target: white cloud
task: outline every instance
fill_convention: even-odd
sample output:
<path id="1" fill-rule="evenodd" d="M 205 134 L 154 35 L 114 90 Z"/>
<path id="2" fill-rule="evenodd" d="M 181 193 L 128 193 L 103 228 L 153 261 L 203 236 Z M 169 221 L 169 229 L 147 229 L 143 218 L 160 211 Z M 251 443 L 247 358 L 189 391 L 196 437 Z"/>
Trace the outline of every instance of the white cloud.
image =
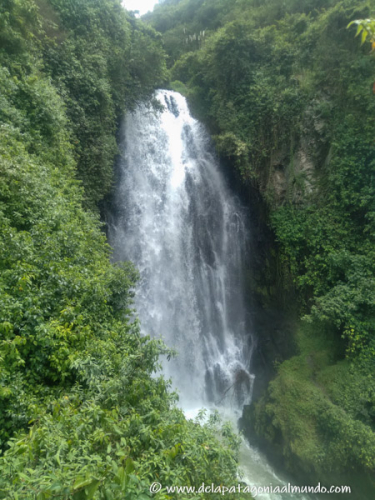
<path id="1" fill-rule="evenodd" d="M 142 15 L 153 9 L 153 8 L 158 2 L 158 0 L 123 0 L 122 3 L 127 10 L 138 10 L 140 13 Z"/>

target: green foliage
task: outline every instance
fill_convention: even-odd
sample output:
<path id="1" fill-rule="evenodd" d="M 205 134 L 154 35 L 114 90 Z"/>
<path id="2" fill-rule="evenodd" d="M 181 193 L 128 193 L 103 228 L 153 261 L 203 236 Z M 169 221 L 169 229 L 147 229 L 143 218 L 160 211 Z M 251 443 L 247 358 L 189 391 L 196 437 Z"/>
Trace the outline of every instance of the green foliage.
<path id="1" fill-rule="evenodd" d="M 80 206 L 82 191 L 73 179 L 71 152 L 66 144 L 65 157 L 53 164 L 51 157 L 59 158 L 61 143 L 45 152 L 41 149 L 39 155 L 28 153 L 22 141 L 23 134 L 10 126 L 2 128 L 0 152 L 0 179 L 1 271 L 0 298 L 2 314 L 2 336 L 0 352 L 2 361 L 1 382 L 5 398 L 0 411 L 2 422 L 0 436 L 3 445 L 10 432 L 27 424 L 36 398 L 55 396 L 65 383 L 70 384 L 75 378 L 72 366 L 77 356 L 81 356 L 90 345 L 93 337 L 102 335 L 102 323 L 110 327 L 110 322 L 121 320 L 129 300 L 129 291 L 134 284 L 135 274 L 129 267 L 117 269 L 109 264 L 109 252 L 99 225 L 95 218 L 85 213 Z M 54 96 L 57 104 L 59 99 L 50 87 L 48 106 L 52 105 L 50 99 Z"/>
<path id="2" fill-rule="evenodd" d="M 28 44 L 33 41 L 34 37 L 33 31 L 37 28 L 37 9 L 35 3 L 31 0 L 4 0 L 0 6 L 0 58 L 9 62 L 15 57 L 25 62 L 24 56 L 28 51 Z"/>
<path id="3" fill-rule="evenodd" d="M 348 28 L 354 24 L 357 25 L 357 29 L 356 36 L 359 36 L 361 33 L 361 43 L 364 44 L 368 37 L 372 45 L 372 50 L 374 50 L 375 36 L 375 20 L 371 19 L 363 19 L 361 20 L 356 20 L 349 23 Z"/>
<path id="4" fill-rule="evenodd" d="M 52 78 L 53 85 L 62 97 L 66 109 L 77 168 L 77 177 L 82 180 L 85 191 L 85 205 L 94 210 L 112 187 L 112 168 L 117 149 L 115 134 L 118 123 L 126 109 L 132 109 L 139 101 L 150 97 L 153 91 L 165 78 L 166 73 L 164 52 L 161 46 L 160 35 L 131 16 L 123 9 L 119 0 L 76 0 L 68 2 L 56 0 L 7 0 L 0 8 L 0 48 L 0 61 L 7 66 L 14 78 L 24 78 L 34 74 L 35 88 L 27 84 L 19 88 L 18 108 L 23 109 L 29 119 L 34 118 L 31 131 L 40 131 L 43 140 L 54 135 L 53 129 L 39 129 L 49 125 L 43 114 L 49 113 L 50 118 L 54 116 L 46 106 L 36 114 L 39 81 L 35 74 L 37 69 Z"/>
<path id="5" fill-rule="evenodd" d="M 60 29 L 66 30 L 66 39 L 61 43 L 56 43 L 55 37 L 45 39 L 43 54 L 46 69 L 51 75 L 55 84 L 65 99 L 74 137 L 78 177 L 83 181 L 88 206 L 93 207 L 108 193 L 112 185 L 112 164 L 117 151 L 115 139 L 115 130 L 124 110 L 133 108 L 137 102 L 150 96 L 156 85 L 160 84 L 165 75 L 165 59 L 158 35 L 152 30 L 129 16 L 123 9 L 119 1 L 111 0 L 98 0 L 66 2 L 50 0 L 60 19 Z"/>
<path id="6" fill-rule="evenodd" d="M 183 83 L 194 113 L 206 122 L 215 140 L 218 151 L 249 185 L 258 189 L 268 203 L 271 226 L 277 238 L 280 269 L 286 270 L 285 284 L 292 280 L 300 298 L 298 308 L 309 329 L 300 342 L 300 355 L 283 364 L 255 416 L 258 431 L 277 447 L 291 469 L 308 474 L 312 471 L 322 475 L 327 471 L 356 472 L 369 476 L 374 473 L 374 425 L 375 301 L 374 206 L 375 151 L 374 147 L 375 103 L 372 91 L 374 80 L 374 62 L 367 45 L 355 43 L 353 25 L 357 25 L 357 35 L 372 42 L 374 33 L 369 2 L 360 0 L 287 0 L 282 2 L 275 0 L 200 1 L 184 0 L 161 5 L 147 20 L 164 32 L 165 45 L 172 61 L 171 78 Z M 207 36 L 202 48 L 183 43 L 183 34 L 207 29 Z M 340 377 L 348 383 L 348 389 L 333 381 Z M 315 336 L 319 339 L 315 344 L 305 339 Z M 208 19 L 204 17 L 203 10 L 212 12 Z M 327 336 L 327 343 L 320 334 L 321 329 Z M 326 359 L 315 369 L 318 359 Z"/>
<path id="7" fill-rule="evenodd" d="M 219 153 L 228 158 L 246 181 L 257 185 L 272 207 L 272 223 L 281 246 L 281 250 L 298 287 L 305 310 L 318 319 L 328 321 L 337 328 L 338 333 L 351 338 L 348 352 L 357 352 L 360 345 L 367 348 L 374 338 L 373 323 L 374 316 L 373 289 L 374 262 L 373 243 L 373 184 L 375 152 L 373 142 L 375 106 L 370 90 L 373 78 L 372 59 L 352 42 L 352 34 L 345 29 L 350 19 L 356 15 L 369 13 L 367 3 L 355 0 L 329 2 L 329 9 L 312 10 L 312 2 L 277 2 L 271 1 L 261 3 L 255 1 L 237 2 L 231 7 L 224 1 L 217 15 L 223 26 L 210 36 L 202 50 L 184 53 L 171 69 L 172 78 L 187 85 L 187 93 L 198 116 L 205 119 L 214 135 Z M 163 12 L 173 12 L 183 27 L 186 19 L 202 23 L 203 17 L 199 11 L 186 17 L 194 2 L 185 1 L 172 6 L 160 6 L 150 20 L 156 25 Z M 360 337 L 353 348 L 353 331 Z"/>
<path id="8" fill-rule="evenodd" d="M 145 15 L 143 19 L 148 22 L 157 30 L 164 34 L 163 39 L 166 50 L 169 56 L 168 64 L 172 66 L 184 53 L 196 50 L 204 46 L 206 38 L 210 36 L 211 33 L 222 25 L 225 17 L 230 12 L 233 7 L 233 0 L 182 0 L 178 2 L 175 1 L 165 2 L 161 5 L 156 5 L 153 13 Z M 194 40 L 188 37 L 194 37 Z"/>
<path id="9" fill-rule="evenodd" d="M 116 0 L 60 1 L 5 0 L 0 7 L 0 385 L 0 499 L 97 499 L 150 498 L 149 485 L 157 480 L 166 485 L 200 485 L 203 481 L 231 484 L 236 480 L 238 439 L 214 414 L 206 425 L 187 420 L 175 405 L 176 395 L 170 393 L 169 383 L 157 374 L 159 354 L 172 354 L 161 342 L 141 335 L 131 306 L 137 274 L 130 262 L 115 266 L 110 261 L 111 253 L 97 215 L 81 205 L 94 207 L 110 188 L 113 156 L 116 152 L 115 134 L 117 121 L 125 106 L 129 109 L 150 94 L 155 84 L 164 74 L 164 54 L 157 34 L 127 14 Z M 163 489 L 156 497 L 168 498 Z"/>
<path id="10" fill-rule="evenodd" d="M 366 497 L 365 483 L 370 488 L 369 496 L 374 486 L 372 479 L 375 467 L 374 396 L 374 375 L 367 373 L 360 368 L 340 359 L 340 347 L 334 334 L 322 323 L 316 323 L 312 326 L 303 326 L 298 333 L 299 355 L 283 363 L 279 368 L 277 378 L 271 382 L 267 396 L 257 404 L 253 416 L 256 421 L 256 429 L 284 455 L 289 468 L 303 477 L 308 475 L 317 480 L 331 483 L 334 479 L 357 485 L 353 491 L 356 499 Z"/>
<path id="11" fill-rule="evenodd" d="M 187 87 L 181 82 L 179 81 L 175 81 L 170 83 L 170 87 L 173 91 L 181 93 L 182 95 L 186 95 L 188 91 Z"/>
<path id="12" fill-rule="evenodd" d="M 0 461 L 3 473 L 0 482 L 0 498 L 30 498 L 32 494 L 40 498 L 93 498 L 100 499 L 143 498 L 150 498 L 150 486 L 154 480 L 164 485 L 199 485 L 205 481 L 215 482 L 233 481 L 237 466 L 230 451 L 225 450 L 212 435 L 221 433 L 217 419 L 213 415 L 208 424 L 200 425 L 199 421 L 187 421 L 180 409 L 167 410 L 164 381 L 143 377 L 142 388 L 145 392 L 143 402 L 139 397 L 139 380 L 134 384 L 134 364 L 126 359 L 122 368 L 122 382 L 110 387 L 116 391 L 118 407 L 112 409 L 113 393 L 102 394 L 100 399 L 94 396 L 92 400 L 81 401 L 79 392 L 66 396 L 55 402 L 52 415 L 42 417 L 22 439 L 16 438 L 12 441 L 10 449 Z M 164 488 L 155 498 L 168 498 Z M 223 438 L 228 444 L 231 434 L 224 430 Z M 139 404 L 131 402 L 132 397 Z"/>

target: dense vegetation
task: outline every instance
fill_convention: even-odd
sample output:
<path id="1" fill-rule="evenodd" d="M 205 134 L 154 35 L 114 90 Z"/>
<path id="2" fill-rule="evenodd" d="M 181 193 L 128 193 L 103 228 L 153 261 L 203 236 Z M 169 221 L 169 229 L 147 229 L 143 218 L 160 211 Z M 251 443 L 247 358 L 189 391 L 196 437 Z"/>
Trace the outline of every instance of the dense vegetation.
<path id="1" fill-rule="evenodd" d="M 187 420 L 175 406 L 168 382 L 155 375 L 160 354 L 170 354 L 160 342 L 141 336 L 132 312 L 132 294 L 137 275 L 131 264 L 113 265 L 97 214 L 101 202 L 111 189 L 117 127 L 124 110 L 130 110 L 170 76 L 173 88 L 185 92 L 197 116 L 207 123 L 220 153 L 248 185 L 260 191 L 267 202 L 269 221 L 278 241 L 277 268 L 283 277 L 276 291 L 288 298 L 292 287 L 298 294 L 297 355 L 281 363 L 267 391 L 250 412 L 251 425 L 300 477 L 331 483 L 336 479 L 355 486 L 353 498 L 372 498 L 374 490 L 375 454 L 375 228 L 374 61 L 368 41 L 361 46 L 348 22 L 369 17 L 375 4 L 370 0 L 166 0 L 148 18 L 149 27 L 124 11 L 118 0 L 2 0 L 0 10 L 0 499 L 95 498 L 149 498 L 149 483 L 200 485 L 203 481 L 231 485 L 235 477 L 237 440 L 214 416 L 206 426 Z M 165 490 L 156 496 L 166 498 Z"/>
<path id="2" fill-rule="evenodd" d="M 214 137 L 219 152 L 240 174 L 245 183 L 259 190 L 268 204 L 270 224 L 278 240 L 278 269 L 282 270 L 284 288 L 277 291 L 288 296 L 291 282 L 300 297 L 298 309 L 301 322 L 295 338 L 300 354 L 281 364 L 276 377 L 252 414 L 255 430 L 278 450 L 292 471 L 327 482 L 336 477 L 367 479 L 374 490 L 375 456 L 375 245 L 375 144 L 375 100 L 372 89 L 375 78 L 375 68 L 370 43 L 355 39 L 356 27 L 347 28 L 350 21 L 368 18 L 375 7 L 374 1 L 350 0 L 168 0 L 147 17 L 152 26 L 163 33 L 171 73 L 172 87 L 185 93 L 198 117 L 205 121 Z"/>
<path id="3" fill-rule="evenodd" d="M 115 138 L 117 121 L 125 109 L 131 109 L 140 99 L 144 99 L 165 76 L 165 61 L 159 34 L 124 12 L 118 0 L 2 0 L 0 7 L 0 404 L 0 499 L 97 499 L 150 498 L 149 485 L 157 480 L 166 485 L 200 485 L 203 481 L 224 484 L 237 483 L 235 455 L 238 443 L 227 427 L 221 427 L 215 414 L 205 426 L 186 419 L 174 404 L 175 396 L 169 392 L 169 383 L 155 374 L 160 354 L 170 354 L 161 342 L 141 336 L 132 309 L 132 293 L 137 274 L 130 264 L 114 265 L 110 263 L 110 252 L 97 215 L 97 204 L 110 189 L 113 161 L 117 150 Z M 163 490 L 155 497 L 167 498 Z"/>

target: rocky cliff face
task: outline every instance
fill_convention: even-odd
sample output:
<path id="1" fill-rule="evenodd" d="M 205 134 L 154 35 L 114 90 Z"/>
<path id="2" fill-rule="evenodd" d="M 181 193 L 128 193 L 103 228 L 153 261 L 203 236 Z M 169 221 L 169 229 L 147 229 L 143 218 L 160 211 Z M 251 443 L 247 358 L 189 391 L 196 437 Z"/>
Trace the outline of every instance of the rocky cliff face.
<path id="1" fill-rule="evenodd" d="M 286 203 L 301 204 L 308 203 L 315 190 L 320 171 L 330 161 L 330 134 L 326 132 L 329 125 L 318 113 L 313 104 L 306 109 L 302 118 L 299 136 L 292 138 L 290 144 L 286 143 L 283 147 L 272 152 L 270 160 L 270 171 L 267 183 L 260 186 L 261 191 L 271 202 L 274 208 Z M 328 106 L 329 101 L 325 100 Z"/>

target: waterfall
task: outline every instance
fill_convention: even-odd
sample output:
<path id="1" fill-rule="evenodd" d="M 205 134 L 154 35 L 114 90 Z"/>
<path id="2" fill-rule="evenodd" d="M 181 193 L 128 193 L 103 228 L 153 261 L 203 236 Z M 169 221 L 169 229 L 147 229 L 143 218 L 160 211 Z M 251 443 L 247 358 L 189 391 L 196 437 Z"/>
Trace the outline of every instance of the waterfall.
<path id="1" fill-rule="evenodd" d="M 177 351 L 177 358 L 163 362 L 166 376 L 170 377 L 180 396 L 180 404 L 187 414 L 203 406 L 230 409 L 231 415 L 239 415 L 243 405 L 250 403 L 254 377 L 251 372 L 251 358 L 255 343 L 246 309 L 245 279 L 247 270 L 249 232 L 243 207 L 228 187 L 211 147 L 209 137 L 203 126 L 190 115 L 185 99 L 178 93 L 161 90 L 156 93 L 157 107 L 141 105 L 125 118 L 119 178 L 115 196 L 116 217 L 109 231 L 109 238 L 114 251 L 114 260 L 131 260 L 139 270 L 140 277 L 135 296 L 135 306 L 140 319 L 142 332 L 153 337 L 162 337 L 167 345 Z M 277 476 L 263 455 L 244 442 L 241 452 L 246 481 L 252 485 L 285 484 L 286 480 Z M 306 498 L 298 495 L 280 496 L 273 494 L 272 499 Z M 257 497 L 263 499 L 272 498 L 267 494 Z"/>
<path id="2" fill-rule="evenodd" d="M 201 124 L 191 117 L 185 100 L 180 94 L 159 90 L 156 96 L 162 110 L 142 105 L 133 113 L 127 116 L 124 130 L 123 157 L 120 167 L 121 179 L 116 194 L 117 220 L 110 234 L 115 260 L 132 260 L 141 273 L 136 295 L 135 304 L 143 332 L 153 336 L 162 336 L 168 346 L 177 349 L 177 358 L 165 363 L 165 371 L 179 392 L 182 406 L 225 403 L 239 409 L 250 400 L 253 377 L 250 370 L 251 355 L 254 343 L 249 326 L 244 297 L 244 273 L 248 233 L 243 210 L 237 199 L 229 191 L 213 154 L 208 136 Z"/>

